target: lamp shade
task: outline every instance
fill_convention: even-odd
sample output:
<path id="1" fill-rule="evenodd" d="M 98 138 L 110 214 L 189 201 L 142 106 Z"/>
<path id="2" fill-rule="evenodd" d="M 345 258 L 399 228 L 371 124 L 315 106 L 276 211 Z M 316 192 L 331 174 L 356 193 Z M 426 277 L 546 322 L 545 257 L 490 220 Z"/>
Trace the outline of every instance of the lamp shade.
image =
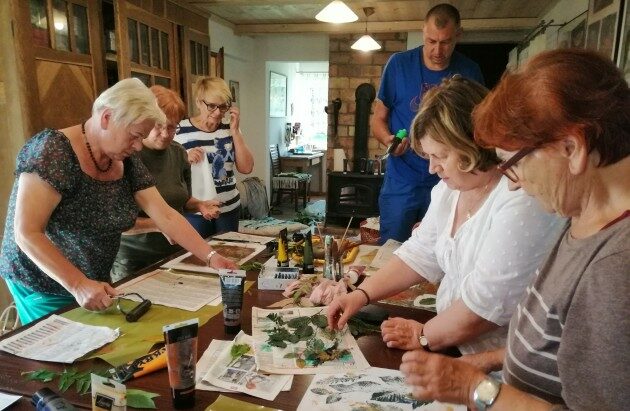
<path id="1" fill-rule="evenodd" d="M 363 51 L 371 51 L 381 49 L 381 47 L 369 34 L 365 34 L 356 41 L 351 47 L 353 49 Z"/>
<path id="2" fill-rule="evenodd" d="M 346 4 L 339 0 L 334 0 L 318 13 L 315 17 L 319 21 L 331 23 L 344 23 L 353 22 L 359 19 L 358 17 Z"/>

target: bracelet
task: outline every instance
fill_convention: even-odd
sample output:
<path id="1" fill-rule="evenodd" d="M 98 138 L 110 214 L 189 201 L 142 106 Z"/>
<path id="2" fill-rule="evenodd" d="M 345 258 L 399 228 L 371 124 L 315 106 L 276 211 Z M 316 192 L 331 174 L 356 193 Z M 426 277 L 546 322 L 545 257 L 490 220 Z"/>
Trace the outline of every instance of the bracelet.
<path id="1" fill-rule="evenodd" d="M 218 252 L 215 250 L 213 250 L 207 255 L 206 260 L 206 265 L 209 267 L 211 267 L 211 264 L 210 264 L 212 257 Z"/>
<path id="2" fill-rule="evenodd" d="M 360 288 L 356 288 L 356 290 L 362 292 L 366 298 L 367 301 L 365 305 L 369 305 L 371 302 L 371 300 L 368 294 L 365 290 Z"/>

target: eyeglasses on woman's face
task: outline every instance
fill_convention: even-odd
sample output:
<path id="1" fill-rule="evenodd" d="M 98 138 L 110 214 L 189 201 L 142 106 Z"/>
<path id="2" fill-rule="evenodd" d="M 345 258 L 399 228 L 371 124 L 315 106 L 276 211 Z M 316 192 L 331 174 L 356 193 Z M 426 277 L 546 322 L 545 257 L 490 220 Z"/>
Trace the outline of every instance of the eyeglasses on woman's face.
<path id="1" fill-rule="evenodd" d="M 500 171 L 509 179 L 514 183 L 518 183 L 520 179 L 513 168 L 519 161 L 532 152 L 536 150 L 540 146 L 534 146 L 532 147 L 527 147 L 520 150 L 507 160 L 501 163 L 497 167 L 499 171 Z"/>
<path id="2" fill-rule="evenodd" d="M 218 105 L 213 103 L 209 103 L 202 99 L 201 100 L 205 105 L 209 113 L 213 113 L 214 112 L 218 109 L 221 114 L 225 113 L 231 108 L 231 104 L 222 104 Z"/>

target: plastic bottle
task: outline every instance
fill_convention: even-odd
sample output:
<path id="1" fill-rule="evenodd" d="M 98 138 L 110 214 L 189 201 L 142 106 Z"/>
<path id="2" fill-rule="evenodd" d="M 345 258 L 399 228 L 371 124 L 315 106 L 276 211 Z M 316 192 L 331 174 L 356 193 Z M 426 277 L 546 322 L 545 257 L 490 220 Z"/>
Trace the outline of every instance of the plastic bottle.
<path id="1" fill-rule="evenodd" d="M 388 146 L 387 153 L 388 155 L 394 152 L 403 139 L 407 137 L 407 130 L 405 129 L 402 129 L 398 130 L 392 142 L 389 147 Z"/>
<path id="2" fill-rule="evenodd" d="M 76 408 L 49 388 L 42 388 L 33 394 L 31 401 L 31 403 L 37 411 L 74 411 Z"/>
<path id="3" fill-rule="evenodd" d="M 312 274 L 315 272 L 314 267 L 314 261 L 312 241 L 312 235 L 310 231 L 308 231 L 305 236 L 304 248 L 303 255 L 303 268 L 302 272 L 305 274 Z"/>

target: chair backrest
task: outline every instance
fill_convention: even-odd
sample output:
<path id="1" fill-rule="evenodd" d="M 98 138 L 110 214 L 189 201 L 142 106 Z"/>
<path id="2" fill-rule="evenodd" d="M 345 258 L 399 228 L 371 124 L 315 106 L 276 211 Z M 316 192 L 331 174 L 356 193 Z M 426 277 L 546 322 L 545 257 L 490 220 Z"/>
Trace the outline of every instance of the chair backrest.
<path id="1" fill-rule="evenodd" d="M 272 177 L 273 177 L 281 173 L 280 164 L 280 158 L 279 149 L 277 144 L 274 144 L 269 146 L 271 160 L 272 172 Z"/>

